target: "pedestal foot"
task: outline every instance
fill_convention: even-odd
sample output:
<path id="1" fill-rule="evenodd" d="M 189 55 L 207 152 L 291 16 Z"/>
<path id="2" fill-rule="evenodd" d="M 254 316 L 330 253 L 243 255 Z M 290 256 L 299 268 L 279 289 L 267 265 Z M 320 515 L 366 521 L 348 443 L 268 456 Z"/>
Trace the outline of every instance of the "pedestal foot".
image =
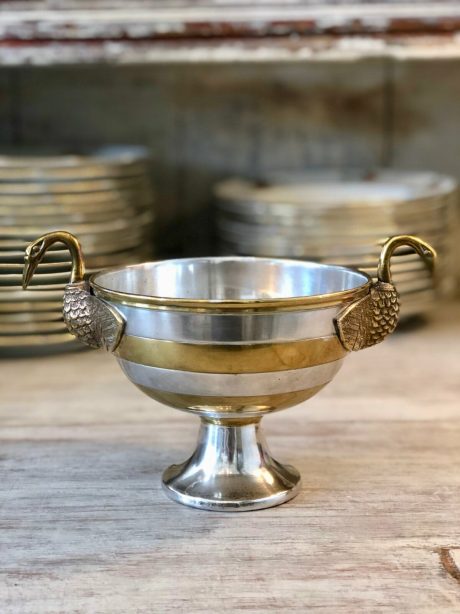
<path id="1" fill-rule="evenodd" d="M 294 467 L 281 464 L 272 458 L 267 449 L 258 422 L 241 425 L 217 423 L 202 420 L 198 445 L 193 455 L 185 463 L 170 466 L 163 474 L 163 487 L 167 495 L 176 502 L 202 509 L 218 511 L 250 511 L 279 505 L 291 499 L 298 493 L 300 485 L 300 475 Z"/>

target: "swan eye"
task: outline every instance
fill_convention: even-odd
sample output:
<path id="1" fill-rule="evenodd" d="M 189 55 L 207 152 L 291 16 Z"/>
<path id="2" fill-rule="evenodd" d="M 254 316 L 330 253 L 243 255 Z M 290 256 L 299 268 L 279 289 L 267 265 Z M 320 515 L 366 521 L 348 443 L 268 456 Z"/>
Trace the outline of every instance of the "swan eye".
<path id="1" fill-rule="evenodd" d="M 38 244 L 40 245 L 34 245 L 31 251 L 31 255 L 34 256 L 38 256 L 41 251 L 42 247 L 42 244 Z"/>

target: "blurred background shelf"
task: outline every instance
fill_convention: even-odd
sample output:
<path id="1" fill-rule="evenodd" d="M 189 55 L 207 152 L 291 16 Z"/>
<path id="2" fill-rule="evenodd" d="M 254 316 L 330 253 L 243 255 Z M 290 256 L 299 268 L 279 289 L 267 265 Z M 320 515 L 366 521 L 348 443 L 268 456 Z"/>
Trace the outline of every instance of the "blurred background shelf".
<path id="1" fill-rule="evenodd" d="M 460 7 L 457 2 L 421 2 L 417 0 L 405 2 L 346 2 L 336 1 L 319 3 L 315 0 L 293 0 L 285 2 L 237 0 L 196 2 L 192 0 L 180 0 L 176 2 L 85 0 L 81 2 L 43 0 L 28 2 L 3 2 L 0 11 L 0 64 L 5 66 L 98 63 L 142 64 L 172 62 L 255 62 L 329 60 L 354 60 L 365 57 L 381 57 L 403 59 L 460 58 Z"/>
<path id="2" fill-rule="evenodd" d="M 6 2 L 0 4 L 0 149 L 46 145 L 70 152 L 103 144 L 136 143 L 151 149 L 150 173 L 157 195 L 156 220 L 158 255 L 207 254 L 213 249 L 212 189 L 215 183 L 230 176 L 256 178 L 278 170 L 301 171 L 310 168 L 377 167 L 437 171 L 460 179 L 460 127 L 458 104 L 460 93 L 460 6 L 458 2 L 358 2 L 295 0 L 285 2 L 237 0 L 193 1 L 46 0 Z"/>

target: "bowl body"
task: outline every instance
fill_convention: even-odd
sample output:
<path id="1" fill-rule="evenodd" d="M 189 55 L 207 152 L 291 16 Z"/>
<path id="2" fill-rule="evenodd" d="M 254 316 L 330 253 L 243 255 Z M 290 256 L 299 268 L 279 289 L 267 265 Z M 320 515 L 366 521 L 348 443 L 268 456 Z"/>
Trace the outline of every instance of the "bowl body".
<path id="1" fill-rule="evenodd" d="M 334 320 L 343 307 L 368 292 L 370 279 L 366 274 L 346 268 L 299 261 L 258 258 L 233 257 L 182 259 L 126 267 L 96 274 L 91 280 L 93 293 L 118 310 L 126 320 L 125 333 L 115 353 L 126 376 L 148 395 L 165 404 L 196 413 L 214 420 L 251 418 L 302 402 L 323 388 L 339 370 L 347 353 L 336 334 Z"/>
<path id="2" fill-rule="evenodd" d="M 378 281 L 374 283 L 366 273 L 342 267 L 301 261 L 242 257 L 186 259 L 148 263 L 100 272 L 90 277 L 90 289 L 84 277 L 84 262 L 78 240 L 68 232 L 57 231 L 41 237 L 27 247 L 22 282 L 26 288 L 46 250 L 57 242 L 65 243 L 72 255 L 71 283 L 64 290 L 63 316 L 70 332 L 92 347 L 102 347 L 115 354 L 127 377 L 148 395 L 164 403 L 200 415 L 201 427 L 198 445 L 190 458 L 181 464 L 170 466 L 163 474 L 163 487 L 170 498 L 181 503 L 210 510 L 242 511 L 279 505 L 295 496 L 300 488 L 300 475 L 295 468 L 278 462 L 270 455 L 260 430 L 260 420 L 265 413 L 288 407 L 309 398 L 331 381 L 342 365 L 346 353 L 376 345 L 395 329 L 399 313 L 399 297 L 391 278 L 390 263 L 392 254 L 401 246 L 412 247 L 432 271 L 437 253 L 422 239 L 406 235 L 391 237 L 382 248 L 378 268 Z"/>

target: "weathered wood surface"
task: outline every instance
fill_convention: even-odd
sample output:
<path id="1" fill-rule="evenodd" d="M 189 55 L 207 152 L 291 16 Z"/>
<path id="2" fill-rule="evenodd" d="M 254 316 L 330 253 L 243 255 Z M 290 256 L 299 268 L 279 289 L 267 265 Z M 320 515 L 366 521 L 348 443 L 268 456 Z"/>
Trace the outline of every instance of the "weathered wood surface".
<path id="1" fill-rule="evenodd" d="M 460 304 L 443 307 L 427 327 L 398 333 L 382 345 L 350 357 L 342 372 L 324 392 L 303 405 L 265 419 L 268 437 L 275 455 L 298 466 L 303 475 L 303 490 L 293 502 L 272 510 L 235 515 L 195 511 L 167 501 L 158 484 L 163 467 L 180 460 L 192 449 L 197 430 L 197 419 L 163 407 L 144 396 L 125 379 L 112 359 L 101 353 L 85 352 L 36 360 L 2 360 L 0 406 L 1 461 L 0 500 L 0 607 L 4 614 L 223 612 L 320 612 L 328 614 L 384 613 L 451 614 L 460 611 L 460 532 L 458 516 L 460 505 Z"/>
<path id="2" fill-rule="evenodd" d="M 99 0 L 92 2 L 58 2 L 44 0 L 32 2 L 3 2 L 0 6 L 0 65 L 91 63 L 99 62 L 118 63 L 193 62 L 212 61 L 222 62 L 251 60 L 256 62 L 354 59 L 370 56 L 385 57 L 459 57 L 460 8 L 457 2 L 367 2 L 317 2 L 313 0 L 293 0 L 286 2 L 236 0 L 228 2 L 183 0 L 178 2 L 127 2 Z"/>
<path id="3" fill-rule="evenodd" d="M 57 6 L 53 2 L 43 1 L 19 3 L 2 3 L 0 10 L 0 36 L 6 40 L 96 40 L 174 38 L 247 37 L 331 34 L 396 33 L 445 33 L 458 31 L 460 24 L 460 7 L 454 1 L 378 2 L 361 1 L 349 2 L 298 0 L 276 2 L 237 0 L 227 2 L 183 0 L 179 2 L 156 2 L 144 3 L 131 0 L 122 4 L 118 2 L 94 2 L 90 3 L 70 2 Z"/>

